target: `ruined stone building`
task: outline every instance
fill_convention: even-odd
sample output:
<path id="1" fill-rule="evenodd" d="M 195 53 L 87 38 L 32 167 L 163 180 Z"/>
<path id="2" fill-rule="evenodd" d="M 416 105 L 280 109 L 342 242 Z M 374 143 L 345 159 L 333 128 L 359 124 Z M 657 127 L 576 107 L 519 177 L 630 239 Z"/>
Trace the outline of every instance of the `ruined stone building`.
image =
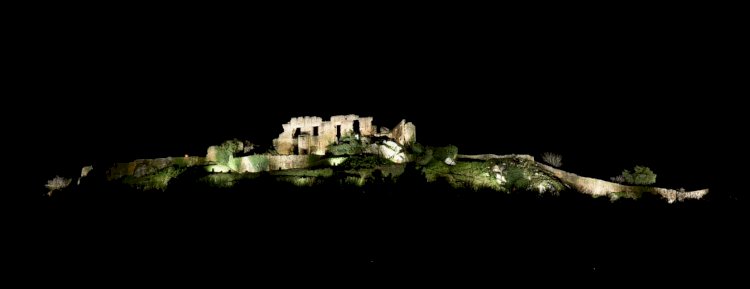
<path id="1" fill-rule="evenodd" d="M 283 131 L 278 138 L 273 140 L 273 144 L 278 154 L 289 155 L 293 154 L 304 155 L 308 154 L 325 155 L 328 145 L 336 143 L 344 136 L 357 135 L 364 137 L 382 136 L 387 137 L 402 145 L 415 142 L 416 138 L 415 126 L 410 122 L 403 120 L 393 129 L 379 128 L 372 124 L 373 117 L 360 117 L 356 115 L 340 115 L 331 117 L 328 122 L 319 117 L 299 117 L 293 118 L 287 123 L 282 125 Z"/>

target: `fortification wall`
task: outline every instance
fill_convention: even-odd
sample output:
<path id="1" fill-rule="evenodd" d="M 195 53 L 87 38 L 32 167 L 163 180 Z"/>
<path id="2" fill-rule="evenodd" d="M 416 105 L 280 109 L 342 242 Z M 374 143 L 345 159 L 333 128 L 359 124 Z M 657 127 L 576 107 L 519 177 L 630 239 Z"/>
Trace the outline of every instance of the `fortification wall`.
<path id="1" fill-rule="evenodd" d="M 279 154 L 290 155 L 295 153 L 295 147 L 304 150 L 309 154 L 324 155 L 328 145 L 337 141 L 337 135 L 345 136 L 353 133 L 354 129 L 354 121 L 358 122 L 360 134 L 364 136 L 370 136 L 374 133 L 373 117 L 361 117 L 352 114 L 346 115 L 332 116 L 329 121 L 324 121 L 319 117 L 312 117 L 308 116 L 292 118 L 288 123 L 282 124 L 283 132 L 273 142 L 274 147 Z"/>
<path id="2" fill-rule="evenodd" d="M 269 170 L 275 171 L 276 170 L 283 170 L 290 169 L 305 168 L 309 166 L 310 162 L 310 156 L 306 155 L 275 155 L 273 156 L 268 156 L 269 164 Z"/>

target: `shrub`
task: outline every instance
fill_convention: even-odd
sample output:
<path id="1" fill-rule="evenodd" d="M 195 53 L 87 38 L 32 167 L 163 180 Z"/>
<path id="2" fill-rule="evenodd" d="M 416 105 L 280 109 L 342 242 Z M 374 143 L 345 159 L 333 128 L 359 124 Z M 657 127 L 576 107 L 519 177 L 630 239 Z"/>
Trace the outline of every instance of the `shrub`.
<path id="1" fill-rule="evenodd" d="M 328 151 L 332 154 L 337 156 L 344 155 L 355 155 L 360 154 L 364 151 L 364 147 L 361 141 L 355 137 L 351 136 L 342 137 L 338 144 L 330 144 L 328 147 Z"/>
<path id="2" fill-rule="evenodd" d="M 224 188 L 228 188 L 234 186 L 236 179 L 236 175 L 229 173 L 220 173 L 216 174 L 211 174 L 201 179 L 210 186 L 215 187 Z"/>
<path id="3" fill-rule="evenodd" d="M 139 177 L 132 176 L 126 177 L 122 182 L 142 190 L 166 190 L 170 180 L 176 177 L 186 170 L 184 168 L 180 168 L 176 166 L 171 166 L 173 167 L 168 167 L 151 174 Z"/>
<path id="4" fill-rule="evenodd" d="M 426 149 L 425 153 L 417 157 L 416 160 L 417 164 L 424 166 L 425 165 L 429 164 L 433 159 L 433 151 L 431 148 L 427 148 L 429 149 Z"/>
<path id="5" fill-rule="evenodd" d="M 47 194 L 48 196 L 52 194 L 53 191 L 63 189 L 69 186 L 72 180 L 69 178 L 65 178 L 58 176 L 56 176 L 56 177 L 48 181 L 45 187 L 49 189 L 50 190 Z"/>
<path id="6" fill-rule="evenodd" d="M 241 151 L 244 146 L 241 141 L 234 139 L 236 140 L 229 140 L 216 147 L 216 160 L 218 164 L 226 165 L 230 165 L 230 157 L 233 157 L 236 152 Z"/>
<path id="7" fill-rule="evenodd" d="M 268 171 L 269 169 L 269 159 L 264 155 L 251 155 L 253 156 L 248 156 L 249 161 L 251 166 L 253 167 L 253 171 L 258 171 L 256 172 L 264 171 Z"/>
<path id="8" fill-rule="evenodd" d="M 553 166 L 558 168 L 561 167 L 562 163 L 562 156 L 559 154 L 557 154 L 549 152 L 542 153 L 542 157 L 543 161 Z"/>
<path id="9" fill-rule="evenodd" d="M 506 182 L 507 180 L 506 187 L 509 189 L 516 189 L 527 190 L 532 182 L 527 178 L 525 173 L 523 169 L 516 167 L 510 167 L 505 171 Z"/>
<path id="10" fill-rule="evenodd" d="M 639 185 L 648 185 L 652 184 L 656 182 L 656 174 L 652 172 L 650 168 L 642 166 L 635 166 L 634 170 L 632 173 L 628 170 L 624 170 L 622 174 L 623 177 L 627 183 Z"/>
<path id="11" fill-rule="evenodd" d="M 419 143 L 415 143 L 408 147 L 408 152 L 410 153 L 418 156 L 423 154 L 425 153 L 425 149 L 423 145 Z"/>
<path id="12" fill-rule="evenodd" d="M 455 159 L 457 155 L 458 149 L 456 146 L 452 145 L 448 145 L 444 147 L 438 147 L 433 149 L 433 157 L 438 160 L 442 162 L 443 161 L 447 158 Z"/>
<path id="13" fill-rule="evenodd" d="M 344 168 L 351 169 L 370 168 L 374 168 L 378 166 L 387 164 L 392 163 L 386 159 L 380 157 L 375 155 L 365 155 L 367 156 L 355 157 L 350 157 L 340 165 Z"/>
<path id="14" fill-rule="evenodd" d="M 241 166 L 241 158 L 234 158 L 234 157 L 230 155 L 228 160 L 226 164 L 231 170 L 237 172 Z"/>
<path id="15" fill-rule="evenodd" d="M 167 187 L 170 180 L 176 177 L 185 170 L 172 167 L 167 168 L 162 170 L 153 175 L 151 179 L 151 188 L 156 189 L 165 190 Z"/>

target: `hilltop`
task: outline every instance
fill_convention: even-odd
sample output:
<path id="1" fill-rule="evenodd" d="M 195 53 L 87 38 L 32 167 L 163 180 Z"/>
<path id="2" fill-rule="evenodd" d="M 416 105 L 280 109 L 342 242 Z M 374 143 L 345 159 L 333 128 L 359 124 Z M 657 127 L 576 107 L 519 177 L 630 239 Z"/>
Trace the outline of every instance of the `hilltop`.
<path id="1" fill-rule="evenodd" d="M 529 155 L 461 155 L 457 147 L 452 145 L 433 147 L 416 142 L 416 125 L 403 120 L 391 129 L 372 125 L 373 118 L 354 115 L 332 116 L 328 122 L 318 117 L 297 117 L 282 125 L 283 131 L 268 148 L 246 141 L 232 140 L 207 148 L 206 156 L 193 156 L 141 159 L 126 163 L 117 163 L 108 168 L 97 169 L 85 167 L 76 185 L 95 183 L 99 186 L 119 185 L 141 191 L 162 191 L 191 189 L 207 192 L 213 190 L 248 188 L 261 182 L 267 187 L 271 184 L 289 184 L 300 187 L 335 186 L 354 189 L 368 185 L 385 183 L 399 185 L 407 180 L 411 184 L 417 182 L 429 183 L 444 182 L 452 189 L 473 191 L 484 190 L 509 193 L 520 192 L 557 196 L 566 190 L 598 197 L 607 197 L 613 201 L 623 198 L 639 199 L 645 195 L 654 195 L 671 203 L 691 199 L 701 199 L 709 190 L 686 191 L 647 186 L 648 182 L 634 181 L 635 185 L 623 185 L 624 177 L 618 183 L 580 176 L 554 167 L 561 165 L 561 155 L 549 154 L 545 165 Z M 641 175 L 647 178 L 652 177 L 654 182 L 657 175 Z"/>

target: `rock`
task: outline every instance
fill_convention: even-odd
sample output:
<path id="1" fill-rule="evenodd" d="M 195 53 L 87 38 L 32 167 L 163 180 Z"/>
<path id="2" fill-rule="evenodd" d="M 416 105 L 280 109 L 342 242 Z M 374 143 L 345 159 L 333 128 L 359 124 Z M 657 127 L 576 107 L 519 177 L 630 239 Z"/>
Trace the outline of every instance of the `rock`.
<path id="1" fill-rule="evenodd" d="M 501 174 L 500 173 L 496 173 L 496 180 L 498 183 L 498 184 L 502 185 L 507 181 L 505 177 Z"/>
<path id="2" fill-rule="evenodd" d="M 157 170 L 145 163 L 140 163 L 142 164 L 138 164 L 133 174 L 136 177 L 140 177 L 154 173 Z"/>
<path id="3" fill-rule="evenodd" d="M 206 162 L 216 162 L 217 160 L 217 147 L 215 146 L 210 146 L 207 151 L 206 160 Z"/>
<path id="4" fill-rule="evenodd" d="M 86 166 L 82 168 L 80 177 L 85 177 L 93 170 L 93 166 Z"/>
<path id="5" fill-rule="evenodd" d="M 406 161 L 406 156 L 404 152 L 402 147 L 397 143 L 393 141 L 389 140 L 384 142 L 380 146 L 379 144 L 378 149 L 380 153 L 383 157 L 392 161 L 396 163 L 402 163 Z"/>
<path id="6" fill-rule="evenodd" d="M 81 179 L 87 176 L 93 170 L 93 166 L 86 166 L 82 168 L 80 177 L 79 177 L 77 181 L 77 185 L 80 185 L 81 183 Z"/>

